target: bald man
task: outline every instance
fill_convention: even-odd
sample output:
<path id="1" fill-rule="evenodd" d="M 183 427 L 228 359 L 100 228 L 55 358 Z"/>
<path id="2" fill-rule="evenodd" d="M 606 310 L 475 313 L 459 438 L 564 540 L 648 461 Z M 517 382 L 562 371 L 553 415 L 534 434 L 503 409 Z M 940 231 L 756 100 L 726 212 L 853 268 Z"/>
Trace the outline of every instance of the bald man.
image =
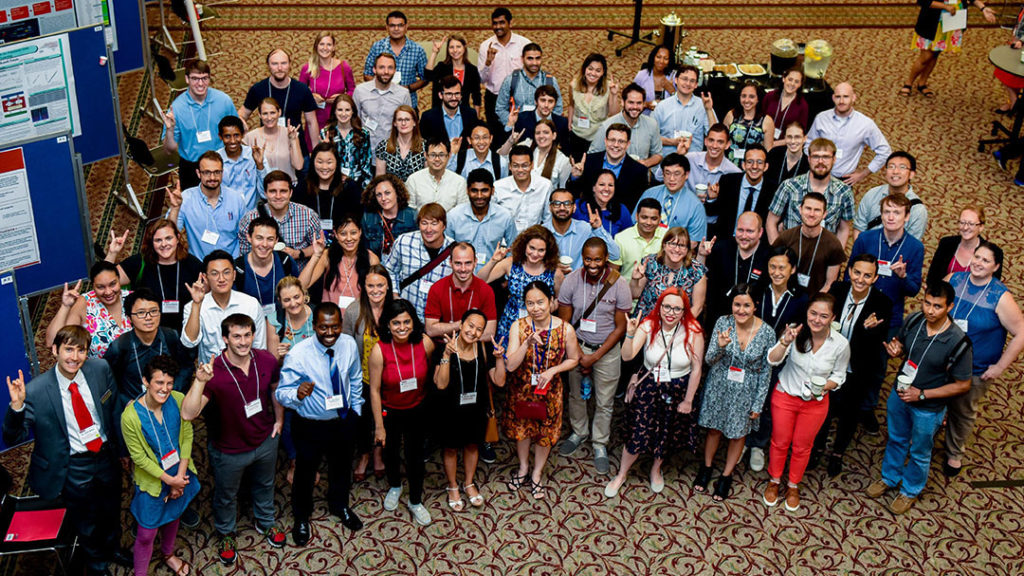
<path id="1" fill-rule="evenodd" d="M 857 100 L 857 95 L 851 84 L 844 82 L 835 87 L 833 96 L 834 108 L 822 112 L 817 115 L 807 135 L 806 143 L 818 138 L 827 138 L 836 144 L 837 149 L 832 175 L 843 180 L 846 184 L 853 186 L 871 174 L 879 171 L 884 165 L 892 150 L 885 137 L 874 121 L 853 108 Z M 870 148 L 875 155 L 867 166 L 858 168 L 865 147 Z"/>
<path id="2" fill-rule="evenodd" d="M 719 316 L 730 313 L 731 304 L 728 292 L 736 283 L 748 283 L 759 289 L 768 285 L 767 263 L 771 246 L 763 238 L 763 223 L 761 217 L 754 211 L 743 212 L 737 219 L 733 237 L 717 238 L 707 259 L 707 275 L 708 281 L 706 326 L 713 326 Z"/>

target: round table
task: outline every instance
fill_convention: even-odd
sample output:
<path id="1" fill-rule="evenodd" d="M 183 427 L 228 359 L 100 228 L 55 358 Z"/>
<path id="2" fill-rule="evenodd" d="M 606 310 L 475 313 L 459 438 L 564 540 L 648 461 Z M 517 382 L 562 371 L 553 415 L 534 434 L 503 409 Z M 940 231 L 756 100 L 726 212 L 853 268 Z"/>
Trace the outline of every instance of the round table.
<path id="1" fill-rule="evenodd" d="M 1021 127 L 1024 122 L 1024 106 L 1019 97 L 1014 108 L 1014 119 L 1012 127 L 1008 128 L 997 120 L 992 121 L 991 136 L 994 138 L 980 138 L 978 144 L 978 151 L 983 152 L 986 145 L 1009 143 L 1017 142 L 1020 138 Z M 1015 76 L 1024 78 L 1024 64 L 1021 60 L 1021 49 L 1015 49 L 1006 44 L 1002 44 L 992 49 L 989 53 L 989 61 L 998 69 Z M 1004 133 L 1006 137 L 995 137 Z"/>

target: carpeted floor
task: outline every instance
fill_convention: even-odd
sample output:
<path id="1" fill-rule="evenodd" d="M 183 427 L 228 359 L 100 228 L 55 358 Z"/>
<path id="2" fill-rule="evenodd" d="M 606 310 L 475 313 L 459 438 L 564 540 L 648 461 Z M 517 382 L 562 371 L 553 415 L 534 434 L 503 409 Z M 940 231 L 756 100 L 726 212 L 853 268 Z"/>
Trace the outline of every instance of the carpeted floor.
<path id="1" fill-rule="evenodd" d="M 201 526 L 179 534 L 178 549 L 200 574 L 474 574 L 722 574 L 769 575 L 837 574 L 1008 575 L 1024 573 L 1024 492 L 1019 483 L 1004 487 L 997 482 L 1024 478 L 1021 365 L 1016 362 L 990 391 L 962 475 L 948 480 L 940 472 L 942 437 L 930 480 L 916 508 L 897 518 L 862 491 L 878 475 L 885 436 L 858 436 L 848 453 L 845 473 L 833 481 L 821 470 L 809 471 L 804 486 L 804 503 L 797 513 L 765 508 L 758 497 L 768 477 L 739 466 L 731 500 L 719 505 L 689 489 L 697 465 L 693 455 L 680 455 L 667 465 L 665 493 L 654 495 L 647 486 L 648 460 L 642 458 L 617 500 L 607 501 L 601 493 L 606 480 L 593 473 L 589 446 L 570 459 L 554 457 L 548 467 L 549 500 L 535 503 L 526 492 L 511 493 L 503 486 L 515 460 L 509 443 L 502 443 L 496 465 L 481 465 L 477 481 L 488 501 L 486 508 L 454 514 L 447 509 L 439 454 L 428 465 L 426 502 L 435 522 L 425 529 L 413 524 L 403 504 L 394 512 L 382 511 L 383 481 L 369 480 L 355 487 L 352 504 L 367 526 L 354 536 L 328 516 L 320 484 L 310 547 L 271 551 L 260 541 L 247 514 L 240 519 L 239 564 L 227 570 L 217 563 L 209 502 L 211 482 L 204 449 L 197 456 L 204 488 L 200 496 Z M 943 56 L 931 83 L 939 97 L 900 99 L 895 93 L 911 60 L 910 30 L 915 12 L 909 1 L 885 0 L 858 3 L 772 0 L 752 9 L 746 2 L 648 2 L 645 22 L 675 6 L 691 30 L 687 42 L 710 52 L 718 61 L 765 61 L 769 42 L 783 36 L 799 41 L 826 37 L 836 48 L 829 81 L 852 80 L 859 93 L 857 107 L 877 121 L 895 149 L 906 148 L 919 158 L 915 188 L 931 210 L 925 245 L 931 252 L 939 237 L 954 233 L 960 205 L 979 202 L 989 212 L 985 234 L 1007 249 L 1005 280 L 1020 295 L 1024 220 L 1017 191 L 988 155 L 976 152 L 976 139 L 986 134 L 1001 96 L 985 54 L 1009 34 L 994 28 L 970 29 L 962 55 Z M 262 57 L 275 45 L 304 56 L 320 26 L 339 30 L 340 54 L 361 67 L 369 43 L 383 35 L 382 18 L 391 5 L 353 0 L 292 3 L 250 0 L 219 7 L 222 18 L 210 21 L 206 38 L 215 85 L 240 101 L 249 83 L 266 75 Z M 525 3 L 512 5 L 516 28 L 545 48 L 546 66 L 565 85 L 588 51 L 613 52 L 603 27 L 628 28 L 632 13 L 628 1 L 572 1 L 544 7 Z M 419 40 L 440 38 L 447 29 L 461 29 L 474 47 L 487 36 L 488 5 L 414 1 L 403 4 L 411 19 L 410 35 Z M 91 168 L 89 186 L 92 222 L 98 238 L 136 223 L 107 193 L 119 170 L 107 161 Z M 121 79 L 122 106 L 130 129 L 155 144 L 160 128 L 127 104 L 149 99 L 140 74 Z M 622 82 L 632 77 L 647 50 L 633 49 L 611 61 L 611 73 Z M 290 529 L 290 494 L 281 469 L 277 502 L 280 520 Z M 44 560 L 5 565 L 8 573 L 34 575 L 53 570 Z M 28 452 L 18 449 L 2 459 L 9 468 L 25 465 Z M 611 449 L 614 470 L 621 449 L 622 425 L 619 418 Z M 129 176 L 138 191 L 152 187 L 134 166 Z M 881 180 L 876 176 L 857 188 L 858 196 Z M 161 87 L 157 96 L 166 103 L 168 93 Z"/>

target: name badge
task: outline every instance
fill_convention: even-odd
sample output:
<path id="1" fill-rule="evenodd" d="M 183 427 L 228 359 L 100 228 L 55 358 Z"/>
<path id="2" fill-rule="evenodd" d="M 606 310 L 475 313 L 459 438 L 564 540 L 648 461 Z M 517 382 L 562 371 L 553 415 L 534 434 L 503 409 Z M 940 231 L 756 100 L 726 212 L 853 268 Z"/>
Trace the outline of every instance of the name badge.
<path id="1" fill-rule="evenodd" d="M 468 393 L 464 393 L 460 394 L 460 405 L 467 405 L 476 404 L 477 396 L 477 392 L 472 392 Z"/>
<path id="2" fill-rule="evenodd" d="M 317 103 L 317 107 L 320 109 L 324 109 L 326 106 L 326 101 L 322 101 Z"/>
<path id="3" fill-rule="evenodd" d="M 837 148 L 835 154 L 836 161 L 837 160 L 842 160 L 842 159 L 844 155 L 844 150 L 841 148 Z"/>
<path id="4" fill-rule="evenodd" d="M 797 277 L 798 285 L 806 289 L 809 285 L 810 280 L 810 276 L 806 274 L 799 274 L 798 272 Z"/>
<path id="5" fill-rule="evenodd" d="M 379 125 L 377 121 L 371 118 L 366 118 L 368 119 L 363 119 L 363 123 L 366 128 L 371 132 L 376 131 Z"/>
<path id="6" fill-rule="evenodd" d="M 201 236 L 201 242 L 208 244 L 215 245 L 219 238 L 219 234 L 210 230 L 205 230 Z"/>
<path id="7" fill-rule="evenodd" d="M 341 394 L 336 395 L 328 396 L 325 401 L 325 408 L 328 410 L 336 410 L 344 408 L 344 396 Z"/>
<path id="8" fill-rule="evenodd" d="M 244 405 L 244 409 L 246 418 L 250 418 L 256 415 L 261 413 L 263 411 L 261 401 L 258 397 L 252 401 L 248 402 Z"/>
<path id="9" fill-rule="evenodd" d="M 203 143 L 210 142 L 212 139 L 211 133 L 209 130 L 207 130 L 196 132 L 196 138 L 198 143 Z"/>
<path id="10" fill-rule="evenodd" d="M 277 122 L 278 127 L 286 127 L 286 120 L 283 116 L 279 117 L 279 118 Z"/>
<path id="11" fill-rule="evenodd" d="M 684 137 L 687 131 L 681 130 L 675 130 L 673 133 L 673 139 L 678 139 Z"/>
<path id="12" fill-rule="evenodd" d="M 269 317 L 276 316 L 276 308 L 275 304 L 267 304 L 261 306 L 262 309 L 265 316 Z"/>
<path id="13" fill-rule="evenodd" d="M 757 280 L 761 277 L 762 271 L 758 269 L 752 269 L 750 273 L 750 278 L 753 280 Z"/>
<path id="14" fill-rule="evenodd" d="M 956 326 L 958 326 L 965 334 L 968 330 L 969 323 L 968 319 L 954 319 L 953 321 Z"/>
<path id="15" fill-rule="evenodd" d="M 911 380 L 915 379 L 918 371 L 918 365 L 908 359 L 904 365 L 902 371 L 902 373 L 911 378 Z"/>
<path id="16" fill-rule="evenodd" d="M 162 469 L 166 470 L 171 467 L 176 465 L 180 462 L 180 458 L 177 450 L 172 450 L 161 458 L 161 463 Z"/>
<path id="17" fill-rule="evenodd" d="M 671 373 L 666 365 L 663 364 L 657 368 L 657 382 L 662 383 L 671 381 Z"/>
<path id="18" fill-rule="evenodd" d="M 523 308 L 519 308 L 518 315 L 518 319 L 526 318 L 528 315 L 527 309 Z"/>
<path id="19" fill-rule="evenodd" d="M 536 105 L 525 105 L 521 107 L 521 112 L 531 112 L 535 110 L 536 109 Z"/>
<path id="20" fill-rule="evenodd" d="M 531 384 L 534 388 L 534 393 L 541 395 L 546 395 L 549 389 L 550 385 L 550 381 L 542 386 L 539 381 L 539 375 L 534 372 L 531 376 Z"/>
<path id="21" fill-rule="evenodd" d="M 333 219 L 321 219 L 321 224 L 322 230 L 327 231 L 333 231 Z"/>
<path id="22" fill-rule="evenodd" d="M 338 303 L 339 308 L 343 311 L 347 309 L 349 305 L 355 302 L 355 298 L 347 296 L 339 296 Z"/>
<path id="23" fill-rule="evenodd" d="M 734 366 L 730 366 L 728 372 L 727 377 L 729 381 L 739 383 L 743 383 L 745 375 L 745 370 Z"/>
<path id="24" fill-rule="evenodd" d="M 94 424 L 82 430 L 81 429 L 80 433 L 82 437 L 82 441 L 87 444 L 92 441 L 101 438 L 98 424 Z"/>
<path id="25" fill-rule="evenodd" d="M 774 139 L 777 140 L 782 136 L 782 129 L 778 127 L 774 129 Z"/>
<path id="26" fill-rule="evenodd" d="M 172 314 L 179 313 L 180 309 L 180 302 L 177 300 L 164 300 L 161 304 L 161 313 L 170 313 Z"/>
<path id="27" fill-rule="evenodd" d="M 400 381 L 400 392 L 403 393 L 415 391 L 418 387 L 418 384 L 416 378 L 405 378 Z"/>
<path id="28" fill-rule="evenodd" d="M 392 81 L 396 84 L 401 84 L 402 79 L 402 75 L 400 71 L 396 70 L 393 76 L 393 77 Z"/>
<path id="29" fill-rule="evenodd" d="M 591 125 L 589 118 L 581 116 L 577 118 L 577 126 L 582 129 L 588 129 Z"/>
<path id="30" fill-rule="evenodd" d="M 482 266 L 486 264 L 488 260 L 488 259 L 485 253 L 480 252 L 476 254 L 477 264 Z"/>
<path id="31" fill-rule="evenodd" d="M 582 319 L 580 325 L 580 332 L 586 332 L 595 333 L 597 330 L 597 324 L 595 320 L 589 319 Z"/>
<path id="32" fill-rule="evenodd" d="M 878 267 L 878 275 L 881 276 L 889 277 L 892 275 L 891 264 L 889 261 L 879 260 L 877 261 Z"/>

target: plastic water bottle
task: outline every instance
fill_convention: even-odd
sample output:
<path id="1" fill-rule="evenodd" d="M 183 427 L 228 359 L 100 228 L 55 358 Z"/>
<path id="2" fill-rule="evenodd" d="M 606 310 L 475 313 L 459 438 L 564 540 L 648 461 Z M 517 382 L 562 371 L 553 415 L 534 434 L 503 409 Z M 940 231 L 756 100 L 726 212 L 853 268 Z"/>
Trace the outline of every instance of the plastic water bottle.
<path id="1" fill-rule="evenodd" d="M 583 400 L 589 400 L 592 394 L 592 390 L 593 386 L 592 379 L 590 375 L 583 375 L 581 382 L 581 396 Z"/>

